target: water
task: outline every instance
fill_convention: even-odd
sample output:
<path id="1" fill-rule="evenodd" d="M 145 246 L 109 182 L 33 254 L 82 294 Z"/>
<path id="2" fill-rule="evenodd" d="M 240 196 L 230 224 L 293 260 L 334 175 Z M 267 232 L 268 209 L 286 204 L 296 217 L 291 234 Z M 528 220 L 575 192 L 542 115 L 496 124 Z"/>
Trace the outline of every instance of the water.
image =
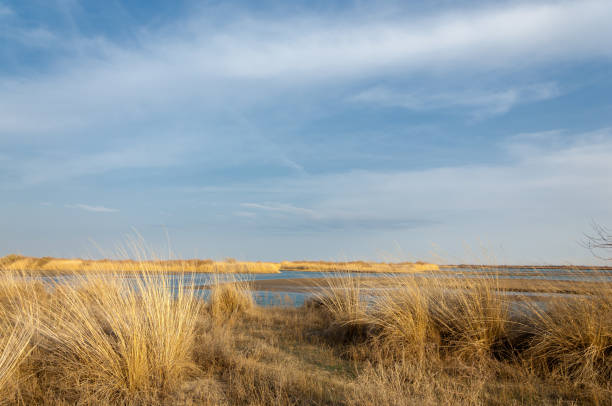
<path id="1" fill-rule="evenodd" d="M 485 268 L 464 269 L 460 268 L 444 268 L 438 271 L 428 271 L 411 274 L 384 274 L 378 273 L 344 272 L 333 273 L 318 271 L 284 271 L 272 274 L 217 274 L 203 273 L 169 274 L 165 275 L 173 290 L 178 289 L 180 282 L 184 286 L 191 286 L 202 287 L 214 283 L 215 279 L 222 281 L 251 281 L 285 279 L 319 278 L 339 276 L 365 277 L 398 276 L 404 276 L 413 275 L 428 278 L 456 278 L 479 279 L 487 278 L 562 281 L 601 282 L 612 282 L 612 270 L 582 270 L 575 272 L 565 269 L 537 269 L 507 268 L 503 269 Z M 314 293 L 310 292 L 274 291 L 254 291 L 253 296 L 257 304 L 265 306 L 300 306 Z M 45 276 L 36 278 L 49 283 L 56 283 L 69 282 L 76 277 L 72 275 L 60 275 L 56 276 Z M 196 294 L 205 299 L 209 293 L 209 289 L 197 289 Z M 129 275 L 121 276 L 130 284 L 134 283 L 137 277 Z M 511 295 L 537 295 L 532 292 L 507 292 Z M 565 294 L 546 293 L 545 296 L 556 296 Z"/>

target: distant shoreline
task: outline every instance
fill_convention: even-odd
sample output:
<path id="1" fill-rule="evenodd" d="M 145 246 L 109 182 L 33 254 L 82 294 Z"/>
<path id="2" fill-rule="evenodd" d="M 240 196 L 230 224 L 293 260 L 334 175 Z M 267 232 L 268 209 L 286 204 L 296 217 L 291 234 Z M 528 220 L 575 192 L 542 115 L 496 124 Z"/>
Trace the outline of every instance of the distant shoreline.
<path id="1" fill-rule="evenodd" d="M 457 264 L 453 265 L 439 265 L 439 268 L 449 268 L 472 269 L 476 269 L 480 268 L 487 269 L 549 269 L 572 270 L 612 270 L 612 266 L 599 266 L 595 265 L 591 266 L 587 265 L 487 265 L 465 264 Z"/>

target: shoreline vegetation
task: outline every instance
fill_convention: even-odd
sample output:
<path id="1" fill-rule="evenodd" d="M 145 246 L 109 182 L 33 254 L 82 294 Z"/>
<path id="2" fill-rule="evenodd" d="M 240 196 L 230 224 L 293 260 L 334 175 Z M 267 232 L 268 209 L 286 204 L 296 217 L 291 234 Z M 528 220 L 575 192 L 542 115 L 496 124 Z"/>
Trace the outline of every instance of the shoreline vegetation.
<path id="1" fill-rule="evenodd" d="M 401 262 L 397 263 L 381 262 L 352 261 L 342 262 L 319 261 L 282 261 L 280 269 L 288 271 L 306 271 L 339 272 L 360 272 L 383 273 L 414 272 L 431 271 L 438 270 L 439 266 L 436 264 L 421 262 Z"/>
<path id="2" fill-rule="evenodd" d="M 205 273 L 278 273 L 282 271 L 325 272 L 401 273 L 414 273 L 435 271 L 480 272 L 502 275 L 506 271 L 519 271 L 528 272 L 542 270 L 555 270 L 573 273 L 577 271 L 605 271 L 612 270 L 612 266 L 552 265 L 471 265 L 467 264 L 449 265 L 441 265 L 419 261 L 413 262 L 380 262 L 358 261 L 284 261 L 280 262 L 240 261 L 230 258 L 220 261 L 209 259 L 143 260 L 125 259 L 101 259 L 97 260 L 76 258 L 33 257 L 11 254 L 0 258 L 0 270 L 17 271 L 35 271 L 45 274 L 51 274 L 77 272 L 132 272 Z"/>
<path id="3" fill-rule="evenodd" d="M 341 273 L 318 280 L 314 298 L 298 308 L 260 307 L 253 302 L 254 282 L 214 278 L 208 298 L 198 298 L 196 286 L 171 285 L 170 279 L 143 265 L 140 277 L 129 283 L 117 273 L 80 273 L 69 283 L 36 281 L 37 272 L 7 271 L 0 274 L 0 404 L 196 405 L 397 405 L 601 405 L 612 404 L 612 282 L 585 285 L 585 294 L 550 298 L 544 304 L 538 297 L 503 295 L 505 289 L 498 279 L 420 278 L 416 275 L 380 276 L 377 283 L 393 285 L 394 289 L 381 289 L 373 296 L 368 292 L 373 278 Z"/>
<path id="4" fill-rule="evenodd" d="M 36 271 L 42 273 L 98 272 L 102 273 L 123 272 L 131 273 L 142 272 L 191 273 L 195 272 L 208 273 L 280 273 L 280 264 L 269 262 L 252 262 L 240 261 L 230 258 L 223 261 L 214 261 L 210 259 L 164 260 L 112 260 L 108 259 L 92 260 L 74 258 L 70 259 L 47 257 L 38 258 L 12 254 L 0 258 L 0 270 L 17 271 Z"/>
<path id="5" fill-rule="evenodd" d="M 572 271 L 591 270 L 612 270 L 612 266 L 594 265 L 486 265 L 464 264 L 457 264 L 455 265 L 439 265 L 440 269 L 452 268 L 474 270 L 482 269 L 505 270 L 509 269 L 516 270 L 568 270 Z"/>
<path id="6" fill-rule="evenodd" d="M 14 271 L 38 271 L 42 273 L 81 272 L 153 272 L 184 273 L 196 272 L 207 273 L 278 273 L 282 271 L 312 271 L 335 272 L 361 272 L 384 273 L 416 272 L 438 270 L 438 265 L 421 262 L 407 262 L 395 263 L 352 261 L 348 262 L 306 261 L 262 262 L 237 261 L 231 258 L 221 261 L 216 261 L 208 259 L 164 260 L 113 260 L 109 259 L 91 260 L 76 258 L 30 257 L 12 254 L 0 258 L 0 269 Z"/>

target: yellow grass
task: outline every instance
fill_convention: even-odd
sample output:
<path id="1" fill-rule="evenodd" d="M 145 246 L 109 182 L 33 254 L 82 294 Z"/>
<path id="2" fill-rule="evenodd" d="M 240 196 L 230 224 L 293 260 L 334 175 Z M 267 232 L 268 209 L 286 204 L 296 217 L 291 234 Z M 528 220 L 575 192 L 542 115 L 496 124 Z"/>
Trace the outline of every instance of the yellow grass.
<path id="1" fill-rule="evenodd" d="M 22 256 L 13 254 L 0 258 L 0 270 L 9 271 L 34 271 L 51 273 L 56 272 L 105 272 L 109 273 L 118 272 L 170 272 L 174 273 L 189 272 L 216 273 L 280 273 L 280 264 L 268 262 L 247 262 L 230 259 L 219 261 L 194 259 L 186 260 L 114 260 L 105 259 L 101 260 L 70 259 L 46 257 L 39 258 Z"/>
<path id="2" fill-rule="evenodd" d="M 401 405 L 612 404 L 612 325 L 610 284 L 602 284 L 580 296 L 548 301 L 545 306 L 521 297 L 521 307 L 502 294 L 496 280 L 400 278 L 382 277 L 384 290 L 372 290 L 378 286 L 358 277 L 328 278 L 328 285 L 310 305 L 295 309 L 259 308 L 253 304 L 249 283 L 220 277 L 214 280 L 207 303 L 195 296 L 198 290 L 172 285 L 170 276 L 152 272 L 126 274 L 73 274 L 71 281 L 47 285 L 6 270 L 0 277 L 0 401 L 8 404 L 249 405 Z"/>
<path id="3" fill-rule="evenodd" d="M 245 281 L 229 280 L 222 281 L 218 277 L 213 280 L 213 284 L 210 290 L 209 303 L 209 308 L 211 315 L 217 319 L 225 319 L 238 313 L 242 313 L 252 309 L 255 305 L 251 293 L 249 283 Z"/>
<path id="4" fill-rule="evenodd" d="M 414 272 L 438 270 L 439 266 L 436 264 L 420 262 L 407 262 L 395 263 L 373 262 L 358 261 L 340 262 L 316 261 L 284 261 L 280 264 L 281 270 L 306 271 L 315 271 L 334 272 L 338 271 L 353 272 L 380 272 L 384 273 L 403 272 Z"/>

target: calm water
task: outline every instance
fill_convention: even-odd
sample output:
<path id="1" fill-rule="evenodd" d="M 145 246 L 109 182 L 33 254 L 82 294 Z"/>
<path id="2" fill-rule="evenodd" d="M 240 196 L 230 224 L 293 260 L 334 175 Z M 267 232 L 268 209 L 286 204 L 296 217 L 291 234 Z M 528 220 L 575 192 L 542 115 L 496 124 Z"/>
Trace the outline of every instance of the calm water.
<path id="1" fill-rule="evenodd" d="M 456 268 L 446 268 L 439 271 L 428 271 L 414 274 L 422 277 L 435 278 L 485 278 L 539 280 L 564 281 L 612 282 L 612 270 L 582 270 L 574 272 L 564 269 L 520 269 L 508 268 L 501 270 L 489 268 L 462 269 Z M 276 274 L 223 274 L 215 275 L 208 273 L 190 273 L 183 275 L 170 274 L 166 275 L 172 286 L 178 288 L 178 284 L 182 282 L 183 286 L 201 286 L 210 284 L 217 278 L 222 281 L 242 280 L 249 281 L 283 279 L 320 278 L 337 275 L 342 276 L 348 275 L 356 277 L 372 277 L 389 276 L 389 274 L 344 272 L 339 273 L 300 271 L 283 271 Z M 257 304 L 267 306 L 300 306 L 313 294 L 306 292 L 253 291 L 253 295 Z M 68 282 L 75 276 L 65 276 L 42 277 L 40 278 L 51 283 Z M 198 289 L 197 294 L 204 298 L 210 293 L 207 289 Z M 512 295 L 522 294 L 533 295 L 533 293 L 525 292 L 507 292 Z M 134 276 L 125 276 L 126 281 L 134 280 Z M 484 274 L 498 272 L 498 275 L 482 275 Z M 406 274 L 393 274 L 397 276 L 406 276 Z"/>

